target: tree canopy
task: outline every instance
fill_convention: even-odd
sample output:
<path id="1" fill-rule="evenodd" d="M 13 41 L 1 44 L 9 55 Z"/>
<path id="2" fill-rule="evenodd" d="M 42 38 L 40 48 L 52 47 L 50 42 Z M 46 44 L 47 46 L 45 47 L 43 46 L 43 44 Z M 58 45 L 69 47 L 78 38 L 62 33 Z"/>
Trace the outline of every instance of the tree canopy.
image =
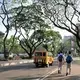
<path id="1" fill-rule="evenodd" d="M 79 11 L 80 3 L 79 4 L 80 0 L 52 0 L 48 1 L 50 0 L 38 0 L 36 1 L 37 4 L 37 1 L 38 1 L 38 4 L 40 4 L 42 7 L 44 15 L 54 26 L 62 29 L 66 30 L 71 33 L 75 36 L 76 36 L 76 39 L 78 40 L 76 40 L 79 47 L 80 47 L 80 27 L 79 29 L 80 21 L 80 9 Z"/>
<path id="2" fill-rule="evenodd" d="M 68 15 L 69 17 L 68 12 L 67 15 L 65 14 L 64 13 L 66 13 L 66 10 L 64 9 L 68 9 L 63 5 L 66 5 L 67 1 L 63 0 L 60 3 L 60 0 L 50 0 L 52 1 L 46 0 L 42 0 L 41 2 L 43 3 L 37 3 L 33 2 L 33 0 L 31 0 L 32 2 L 31 3 L 33 4 L 28 5 L 28 2 L 29 0 L 4 0 L 0 1 L 0 17 L 2 20 L 2 22 L 4 26 L 6 29 L 6 30 L 3 41 L 4 53 L 6 57 L 6 49 L 7 47 L 9 52 L 14 49 L 14 45 L 15 47 L 20 49 L 17 43 L 17 40 L 18 39 L 19 42 L 18 42 L 21 46 L 26 52 L 26 54 L 27 52 L 30 58 L 31 58 L 36 48 L 42 44 L 45 49 L 46 47 L 46 50 L 50 51 L 55 53 L 57 50 L 55 49 L 60 47 L 58 47 L 60 43 L 61 37 L 59 33 L 52 30 L 50 29 L 52 29 L 50 25 L 49 24 L 49 23 L 53 23 L 53 25 L 60 28 L 65 29 L 72 33 L 77 37 L 77 32 L 74 27 L 73 29 L 72 26 L 76 26 L 71 22 L 70 23 L 70 19 L 72 22 L 72 18 L 71 20 L 70 16 L 68 20 L 66 16 L 67 16 Z M 13 38 L 12 36 L 9 40 L 8 37 L 9 33 L 11 30 L 14 30 Z M 67 25 L 68 22 L 71 26 Z M 79 37 L 77 39 L 79 42 Z M 65 15 L 63 17 L 63 14 Z M 17 39 L 15 38 L 17 37 Z M 9 42 L 10 40 L 10 44 Z"/>

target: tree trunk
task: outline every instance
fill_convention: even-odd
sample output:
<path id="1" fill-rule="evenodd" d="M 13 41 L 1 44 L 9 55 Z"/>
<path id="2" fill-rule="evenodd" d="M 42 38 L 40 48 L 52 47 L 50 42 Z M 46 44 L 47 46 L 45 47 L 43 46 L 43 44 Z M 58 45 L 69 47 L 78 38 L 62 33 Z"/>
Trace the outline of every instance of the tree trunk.
<path id="1" fill-rule="evenodd" d="M 9 54 L 8 50 L 6 48 L 4 51 L 4 56 L 6 60 L 8 60 Z"/>
<path id="2" fill-rule="evenodd" d="M 7 29 L 7 32 L 4 38 L 3 47 L 4 45 L 4 56 L 6 60 L 8 60 L 9 54 L 9 53 L 6 47 L 6 41 L 9 31 L 9 29 Z"/>
<path id="3" fill-rule="evenodd" d="M 32 59 L 32 53 L 29 54 L 29 59 Z"/>

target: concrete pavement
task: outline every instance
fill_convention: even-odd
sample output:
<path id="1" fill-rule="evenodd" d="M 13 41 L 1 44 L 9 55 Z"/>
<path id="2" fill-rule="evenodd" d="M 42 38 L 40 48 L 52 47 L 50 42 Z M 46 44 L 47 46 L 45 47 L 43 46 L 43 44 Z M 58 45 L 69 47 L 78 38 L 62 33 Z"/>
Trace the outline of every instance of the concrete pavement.
<path id="1" fill-rule="evenodd" d="M 73 63 L 72 66 L 72 70 L 71 75 L 66 76 L 66 65 L 64 65 L 62 70 L 62 74 L 58 74 L 57 71 L 44 79 L 42 80 L 80 80 L 80 65 L 76 64 Z"/>
<path id="2" fill-rule="evenodd" d="M 57 71 L 58 70 L 51 72 L 53 73 L 48 76 L 44 78 L 43 79 L 44 80 L 80 80 L 80 65 L 76 64 L 73 63 L 72 66 L 72 71 L 71 75 L 67 76 L 66 75 L 66 65 L 64 65 L 62 70 L 62 74 L 58 74 Z M 16 65 L 20 64 L 33 62 L 33 60 L 11 60 L 9 61 L 0 61 L 0 66 L 3 66 L 1 67 L 5 66 L 9 66 Z M 74 58 L 74 60 L 80 60 L 79 58 Z M 39 78 L 39 80 L 40 80 L 40 79 Z M 41 80 L 42 80 L 42 79 L 41 79 Z"/>

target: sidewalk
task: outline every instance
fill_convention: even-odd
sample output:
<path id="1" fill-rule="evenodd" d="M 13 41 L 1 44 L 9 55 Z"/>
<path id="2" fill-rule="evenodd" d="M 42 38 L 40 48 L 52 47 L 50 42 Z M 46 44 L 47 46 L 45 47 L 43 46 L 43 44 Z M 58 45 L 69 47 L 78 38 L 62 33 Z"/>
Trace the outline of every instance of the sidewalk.
<path id="1" fill-rule="evenodd" d="M 80 65 L 74 64 L 72 64 L 72 71 L 71 75 L 66 76 L 66 66 L 64 65 L 63 67 L 62 74 L 59 74 L 56 72 L 52 74 L 48 77 L 43 80 L 80 80 Z"/>
<path id="2" fill-rule="evenodd" d="M 7 66 L 18 65 L 18 64 L 29 63 L 33 62 L 33 60 L 25 59 L 27 60 L 15 60 L 3 61 L 0 62 L 0 67 Z"/>

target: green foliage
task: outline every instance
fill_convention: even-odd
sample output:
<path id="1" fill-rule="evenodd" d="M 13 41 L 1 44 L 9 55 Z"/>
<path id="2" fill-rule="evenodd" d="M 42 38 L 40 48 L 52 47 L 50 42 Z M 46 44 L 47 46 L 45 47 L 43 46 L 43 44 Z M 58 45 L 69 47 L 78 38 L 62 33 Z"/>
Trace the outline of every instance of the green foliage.
<path id="1" fill-rule="evenodd" d="M 4 50 L 3 49 L 3 41 L 4 33 L 0 32 L 0 51 Z"/>
<path id="2" fill-rule="evenodd" d="M 34 4 L 27 6 L 22 6 L 24 5 L 16 7 L 9 10 L 12 14 L 13 13 L 11 16 L 10 20 L 10 24 L 13 28 L 18 30 L 20 35 L 21 37 L 22 35 L 22 40 L 19 39 L 21 47 L 28 53 L 28 55 L 32 56 L 30 55 L 32 55 L 34 50 L 42 43 L 44 36 L 45 35 L 43 35 L 41 30 L 45 30 L 51 27 L 47 25 L 49 24 L 46 24 L 44 19 L 42 18 L 43 12 L 42 14 L 41 6 L 39 5 Z M 22 30 L 26 33 L 24 35 L 21 30 Z M 38 31 L 38 32 L 35 31 L 39 30 Z M 26 36 L 26 37 L 23 36 L 27 35 Z M 34 35 L 32 34 L 34 33 Z M 33 33 L 32 32 L 33 30 Z"/>
<path id="3" fill-rule="evenodd" d="M 0 38 L 0 51 L 4 50 L 3 49 L 3 38 Z"/>
<path id="4" fill-rule="evenodd" d="M 80 23 L 79 19 L 80 15 L 80 10 L 79 9 L 80 3 L 79 2 L 80 0 L 36 0 L 38 1 L 38 5 L 39 4 L 42 6 L 44 13 L 45 18 L 49 20 L 47 21 L 51 21 L 49 22 L 52 23 L 54 26 L 64 30 L 66 30 L 74 35 L 76 38 L 77 45 L 80 47 L 80 30 L 79 26 L 80 28 Z M 76 16 L 76 20 L 75 17 L 75 15 Z M 77 14 L 77 17 L 76 15 Z"/>
<path id="5" fill-rule="evenodd" d="M 60 34 L 58 32 L 51 30 L 36 30 L 31 37 L 33 39 L 35 40 L 33 41 L 40 41 L 38 42 L 42 41 L 42 45 L 39 46 L 41 46 L 47 50 L 48 51 L 54 53 L 52 54 L 56 54 L 60 47 L 60 40 L 62 39 Z"/>
<path id="6" fill-rule="evenodd" d="M 45 40 L 43 44 L 43 45 L 46 49 L 54 54 L 56 54 L 59 48 L 60 40 L 62 39 L 60 34 L 58 32 L 51 30 L 49 30 L 45 32 Z"/>
<path id="7" fill-rule="evenodd" d="M 32 41 L 34 39 L 36 40 L 34 41 L 39 41 L 44 40 L 44 30 L 35 30 L 33 34 L 31 36 Z"/>
<path id="8" fill-rule="evenodd" d="M 10 10 L 11 13 L 13 13 L 12 17 L 13 16 L 10 21 L 10 22 L 13 27 L 19 27 L 18 28 L 20 27 L 30 29 L 40 28 L 38 27 L 44 25 L 44 21 L 41 17 L 42 13 L 39 5 L 32 4 L 34 5 L 26 6 L 22 6 L 16 7 Z M 16 26 L 15 25 L 15 24 L 16 22 Z M 14 24 L 13 22 L 14 22 L 15 22 Z M 38 11 L 39 10 L 41 11 Z M 46 26 L 46 25 L 45 24 L 45 26 Z"/>
<path id="9" fill-rule="evenodd" d="M 24 6 L 22 3 L 22 1 L 25 2 L 22 0 L 14 0 L 14 3 L 17 3 L 18 2 L 22 4 L 18 6 L 14 6 L 14 7 L 9 9 L 10 16 L 8 20 L 9 20 L 10 28 L 13 29 L 13 28 L 18 31 L 19 34 L 18 39 L 18 40 L 15 37 L 13 49 L 12 49 L 13 51 L 11 52 L 15 52 L 24 51 L 20 48 L 22 47 L 26 52 L 30 57 L 31 59 L 31 55 L 32 57 L 34 51 L 39 45 L 43 44 L 44 46 L 48 51 L 55 52 L 56 48 L 57 45 L 58 47 L 59 43 L 59 42 L 61 38 L 60 34 L 57 32 L 55 32 L 51 30 L 50 31 L 51 27 L 47 24 L 45 23 L 45 19 L 43 18 L 43 14 L 42 9 L 40 5 L 33 4 L 28 6 Z M 13 40 L 12 37 L 9 39 L 7 39 L 6 44 L 7 48 L 10 49 L 10 48 L 13 44 L 12 45 Z M 25 34 L 23 34 L 22 30 L 23 30 Z M 19 44 L 22 46 L 20 47 L 19 48 Z M 33 31 L 32 35 L 31 32 L 31 31 Z M 19 38 L 22 37 L 22 39 Z M 17 41 L 19 40 L 19 42 Z"/>
<path id="10" fill-rule="evenodd" d="M 11 52 L 13 52 L 13 53 L 21 53 L 21 52 L 24 52 L 24 50 L 21 48 L 21 46 L 19 45 L 19 42 L 17 38 L 16 37 L 13 44 L 13 36 L 11 36 L 9 39 L 6 40 L 6 46 L 9 51 L 11 47 L 12 47 L 12 49 Z M 12 47 L 13 46 L 13 47 Z"/>

